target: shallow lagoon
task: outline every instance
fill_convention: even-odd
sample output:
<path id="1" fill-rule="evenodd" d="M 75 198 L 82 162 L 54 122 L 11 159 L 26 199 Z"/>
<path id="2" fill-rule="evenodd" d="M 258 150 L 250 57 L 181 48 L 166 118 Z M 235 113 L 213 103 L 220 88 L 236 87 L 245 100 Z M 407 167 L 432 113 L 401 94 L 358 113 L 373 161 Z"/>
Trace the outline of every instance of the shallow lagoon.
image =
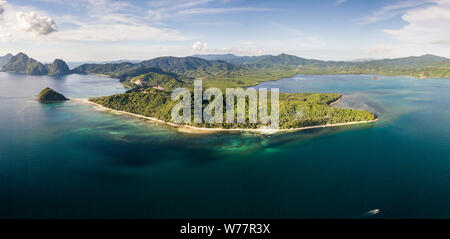
<path id="1" fill-rule="evenodd" d="M 450 128 L 446 125 L 450 120 L 450 81 L 446 79 L 418 79 L 406 77 L 379 77 L 378 81 L 364 75 L 336 76 L 299 76 L 274 82 L 264 82 L 257 87 L 276 87 L 285 92 L 342 92 L 345 97 L 336 107 L 350 107 L 371 110 L 382 119 L 373 124 L 311 130 L 279 135 L 263 136 L 246 133 L 225 133 L 206 135 L 192 135 L 182 134 L 171 128 L 127 116 L 98 111 L 90 105 L 74 102 L 42 104 L 34 100 L 39 91 L 48 86 L 70 98 L 78 98 L 113 94 L 126 91 L 117 80 L 97 76 L 75 75 L 59 78 L 15 75 L 0 72 L 0 217 L 74 217 L 91 218 L 106 217 L 185 218 L 210 217 L 277 218 L 356 218 L 367 217 L 366 211 L 379 208 L 382 212 L 371 217 L 405 218 L 415 217 L 450 218 Z"/>

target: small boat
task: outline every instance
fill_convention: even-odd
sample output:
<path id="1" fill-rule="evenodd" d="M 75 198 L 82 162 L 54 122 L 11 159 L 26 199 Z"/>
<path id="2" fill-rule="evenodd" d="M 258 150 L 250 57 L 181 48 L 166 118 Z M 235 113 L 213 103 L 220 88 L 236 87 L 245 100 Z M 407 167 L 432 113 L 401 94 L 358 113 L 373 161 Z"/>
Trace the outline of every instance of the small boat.
<path id="1" fill-rule="evenodd" d="M 365 214 L 370 215 L 375 215 L 379 213 L 380 213 L 381 210 L 379 209 L 374 209 L 369 211 Z"/>

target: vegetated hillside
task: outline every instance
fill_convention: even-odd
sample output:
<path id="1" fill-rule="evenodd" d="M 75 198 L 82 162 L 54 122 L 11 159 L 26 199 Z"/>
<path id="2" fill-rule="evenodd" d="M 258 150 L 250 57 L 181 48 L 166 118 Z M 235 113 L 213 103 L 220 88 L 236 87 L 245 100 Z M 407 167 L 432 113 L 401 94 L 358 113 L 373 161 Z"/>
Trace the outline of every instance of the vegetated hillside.
<path id="1" fill-rule="evenodd" d="M 152 69 L 146 72 L 148 73 L 141 74 L 137 76 L 127 79 L 123 84 L 133 89 L 134 91 L 139 90 L 144 90 L 148 88 L 154 88 L 166 91 L 170 91 L 176 88 L 183 87 L 192 88 L 193 84 L 193 78 L 186 77 L 169 72 L 165 72 L 159 69 L 155 68 L 149 68 Z"/>
<path id="2" fill-rule="evenodd" d="M 274 56 L 270 55 L 256 56 L 237 56 L 231 57 L 225 54 L 222 59 L 221 55 L 214 55 L 214 59 L 225 60 L 232 64 L 236 64 L 243 68 L 255 71 L 263 69 L 268 70 L 276 70 L 295 71 L 304 74 L 369 74 L 392 75 L 407 75 L 419 77 L 437 77 L 450 78 L 450 59 L 432 55 L 414 56 L 402 58 L 376 60 L 354 61 L 325 61 L 302 58 L 295 56 L 284 54 Z"/>
<path id="3" fill-rule="evenodd" d="M 166 78 L 168 88 L 174 87 L 178 81 L 186 82 L 182 78 L 192 78 L 204 80 L 204 85 L 210 87 L 218 87 L 222 89 L 229 87 L 245 87 L 257 84 L 262 81 L 276 80 L 285 77 L 289 77 L 296 74 L 369 74 L 392 75 L 406 75 L 420 77 L 439 77 L 450 78 L 450 59 L 429 55 L 417 57 L 412 57 L 354 62 L 313 60 L 285 54 L 274 56 L 269 55 L 259 56 L 237 56 L 229 54 L 223 55 L 209 55 L 197 57 L 161 57 L 137 63 L 93 64 L 85 64 L 76 68 L 71 72 L 78 73 L 92 73 L 106 75 L 117 78 L 132 87 L 131 79 L 147 73 L 147 78 L 142 75 L 141 79 L 150 79 L 163 78 L 154 76 L 155 69 L 160 69 L 165 72 L 178 75 L 177 80 Z M 207 60 L 200 57 L 218 60 Z M 162 85 L 160 80 L 155 84 Z"/>
<path id="4" fill-rule="evenodd" d="M 180 74 L 196 76 L 203 74 L 206 75 L 214 75 L 239 70 L 239 67 L 233 65 L 224 61 L 209 61 L 201 58 L 193 57 L 159 57 L 154 59 L 138 63 L 139 65 L 147 67 L 154 67 L 159 68 L 164 70 Z"/>
<path id="5" fill-rule="evenodd" d="M 138 66 L 132 63 L 124 62 L 120 63 L 96 64 L 84 64 L 79 66 L 72 70 L 73 73 L 96 74 L 105 75 L 117 78 L 123 81 L 130 77 L 133 77 L 147 72 L 152 69 L 147 69 L 143 67 Z"/>
<path id="6" fill-rule="evenodd" d="M 47 87 L 38 94 L 38 98 L 36 98 L 40 101 L 63 101 L 68 100 L 65 96 L 57 92 L 52 89 Z"/>
<path id="7" fill-rule="evenodd" d="M 238 56 L 231 54 L 226 54 L 220 55 L 195 55 L 202 59 L 212 60 L 220 60 L 225 61 L 231 64 L 238 65 L 243 65 L 249 67 L 265 67 L 277 65 L 292 66 L 296 66 L 315 63 L 321 61 L 315 60 L 311 60 L 291 55 L 285 54 L 281 54 L 277 56 L 270 55 L 252 56 Z"/>
<path id="8" fill-rule="evenodd" d="M 66 75 L 71 73 L 70 69 L 64 61 L 60 59 L 56 59 L 50 64 L 46 64 L 48 75 Z"/>
<path id="9" fill-rule="evenodd" d="M 280 129 L 296 128 L 310 126 L 352 122 L 359 121 L 367 121 L 375 119 L 375 115 L 367 111 L 347 109 L 342 109 L 331 107 L 328 104 L 340 98 L 341 94 L 303 93 L 296 93 L 286 94 L 282 93 L 280 96 L 279 115 L 280 113 Z M 172 108 L 178 102 L 170 100 L 170 93 L 154 89 L 150 89 L 145 92 L 133 92 L 104 97 L 95 98 L 91 98 L 90 101 L 112 109 L 124 111 L 149 117 L 153 117 L 168 122 L 172 122 L 171 113 Z M 218 123 L 208 124 L 204 123 L 198 124 L 190 123 L 196 127 L 219 128 L 258 128 L 265 125 L 260 122 L 257 124 L 248 122 L 248 105 L 246 111 L 247 118 L 246 123 L 239 124 L 235 123 Z M 203 108 L 210 102 L 204 100 Z M 268 108 L 270 112 L 270 96 Z M 224 109 L 224 116 L 226 106 Z"/>
<path id="10" fill-rule="evenodd" d="M 160 57 L 150 60 L 144 61 L 137 63 L 101 64 L 85 64 L 78 67 L 73 70 L 74 73 L 91 73 L 108 75 L 114 77 L 116 77 L 124 81 L 130 78 L 153 71 L 153 69 L 158 68 L 166 72 L 172 72 L 181 75 L 192 77 L 205 77 L 221 75 L 236 75 L 239 71 L 239 67 L 233 65 L 223 61 L 208 61 L 200 58 L 192 57 Z"/>

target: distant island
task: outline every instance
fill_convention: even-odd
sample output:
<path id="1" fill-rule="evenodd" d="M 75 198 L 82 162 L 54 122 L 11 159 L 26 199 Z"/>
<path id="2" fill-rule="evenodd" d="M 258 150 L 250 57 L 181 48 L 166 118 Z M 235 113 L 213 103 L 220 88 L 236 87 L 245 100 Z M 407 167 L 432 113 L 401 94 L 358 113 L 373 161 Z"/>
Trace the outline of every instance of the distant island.
<path id="1" fill-rule="evenodd" d="M 70 100 L 63 95 L 57 92 L 52 89 L 47 87 L 39 93 L 37 98 L 38 100 L 44 102 L 63 101 Z"/>
<path id="2" fill-rule="evenodd" d="M 330 93 L 281 93 L 279 101 L 279 119 L 280 123 L 278 131 L 283 131 L 332 126 L 349 124 L 375 122 L 377 119 L 373 113 L 362 110 L 346 109 L 331 107 L 330 105 L 340 99 L 342 95 Z M 171 101 L 171 94 L 165 91 L 156 89 L 148 89 L 144 91 L 133 92 L 89 99 L 90 102 L 102 108 L 130 114 L 136 116 L 156 121 L 167 123 L 173 126 L 186 126 L 189 128 L 200 130 L 214 129 L 223 130 L 237 130 L 264 131 L 268 125 L 257 123 L 248 123 L 248 107 L 246 107 L 246 123 L 214 123 L 210 124 L 202 123 L 198 124 L 194 123 L 183 125 L 178 125 L 173 122 L 171 116 L 171 111 L 173 107 L 178 101 Z M 204 102 L 205 105 L 210 102 Z"/>
<path id="3" fill-rule="evenodd" d="M 29 58 L 25 53 L 19 53 L 15 56 L 9 57 L 8 61 L 2 67 L 1 71 L 8 72 L 25 74 L 34 75 L 40 75 L 61 76 L 66 75 L 71 73 L 70 69 L 64 61 L 59 59 L 54 60 L 54 62 L 50 64 L 43 64 L 37 61 L 32 58 Z"/>

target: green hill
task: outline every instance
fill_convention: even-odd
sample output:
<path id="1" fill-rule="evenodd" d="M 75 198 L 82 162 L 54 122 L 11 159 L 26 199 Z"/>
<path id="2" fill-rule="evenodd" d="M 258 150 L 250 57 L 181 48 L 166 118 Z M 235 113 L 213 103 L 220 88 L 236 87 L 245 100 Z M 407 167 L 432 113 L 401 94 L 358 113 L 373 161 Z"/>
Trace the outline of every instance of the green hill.
<path id="1" fill-rule="evenodd" d="M 51 64 L 47 64 L 48 74 L 51 75 L 65 75 L 70 74 L 70 70 L 66 63 L 62 60 L 61 59 L 57 59 Z"/>
<path id="2" fill-rule="evenodd" d="M 143 74 L 127 79 L 123 84 L 133 89 L 137 88 L 139 89 L 154 88 L 166 91 L 170 91 L 176 88 L 182 87 L 186 87 L 191 88 L 193 83 L 193 78 L 178 75 L 174 73 L 165 72 L 159 69 L 155 68 L 149 68 L 147 72 Z"/>
<path id="3" fill-rule="evenodd" d="M 86 73 L 106 75 L 120 79 L 121 81 L 125 81 L 137 76 L 151 72 L 154 72 L 156 68 L 162 70 L 165 72 L 169 72 L 188 77 L 204 78 L 218 76 L 234 76 L 239 74 L 242 69 L 239 67 L 223 61 L 209 61 L 204 59 L 193 57 L 161 57 L 150 60 L 144 61 L 137 63 L 127 63 L 129 62 L 113 64 L 84 64 L 72 70 L 73 73 Z"/>
<path id="4" fill-rule="evenodd" d="M 121 63 L 117 63 L 97 64 L 83 64 L 79 66 L 72 70 L 72 72 L 77 73 L 84 73 L 103 74 L 118 75 L 120 71 L 121 72 L 128 70 L 136 65 L 131 63 L 125 62 Z"/>
<path id="5" fill-rule="evenodd" d="M 38 98 L 36 98 L 40 101 L 63 101 L 68 100 L 65 96 L 47 87 L 38 94 Z"/>
<path id="6" fill-rule="evenodd" d="M 97 64 L 84 64 L 79 66 L 72 70 L 73 73 L 92 74 L 98 74 L 105 75 L 118 78 L 123 81 L 130 77 L 136 76 L 147 72 L 143 69 L 142 69 L 134 64 L 126 62 L 121 63 L 117 63 Z"/>
<path id="7" fill-rule="evenodd" d="M 227 71 L 234 71 L 240 68 L 224 61 L 209 61 L 201 58 L 193 57 L 160 57 L 154 59 L 141 62 L 137 64 L 145 67 L 150 67 L 159 68 L 163 70 L 172 72 L 180 74 L 184 74 L 188 75 L 203 72 L 206 74 L 213 74 L 222 72 Z"/>

